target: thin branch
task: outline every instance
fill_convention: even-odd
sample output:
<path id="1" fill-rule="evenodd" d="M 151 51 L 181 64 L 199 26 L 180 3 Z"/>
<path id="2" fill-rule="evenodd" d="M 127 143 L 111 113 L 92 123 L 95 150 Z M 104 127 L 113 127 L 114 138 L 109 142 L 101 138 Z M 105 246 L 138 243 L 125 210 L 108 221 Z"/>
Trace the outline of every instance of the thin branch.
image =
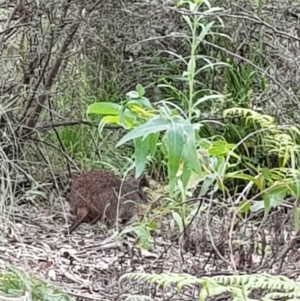
<path id="1" fill-rule="evenodd" d="M 92 122 L 83 120 L 77 120 L 75 121 L 67 121 L 58 123 L 42 125 L 43 126 L 36 127 L 36 131 L 40 132 L 45 132 L 54 128 L 72 126 L 81 125 L 85 125 L 89 126 L 98 127 L 99 124 L 97 123 Z M 123 129 L 121 128 L 123 127 L 119 126 L 106 125 L 105 128 L 107 129 L 114 130 Z"/>
<path id="2" fill-rule="evenodd" d="M 60 67 L 63 60 L 64 55 L 66 52 L 80 24 L 79 22 L 75 22 L 70 30 L 70 33 L 65 40 L 59 52 L 58 57 L 49 73 L 48 77 L 46 80 L 45 86 L 45 90 L 49 90 L 51 87 Z M 44 106 L 47 96 L 45 92 L 44 94 L 39 96 L 37 100 L 37 104 L 31 113 L 31 116 L 28 116 L 27 123 L 27 128 L 32 130 L 35 126 L 41 112 Z M 30 100 L 33 101 L 33 99 Z"/>

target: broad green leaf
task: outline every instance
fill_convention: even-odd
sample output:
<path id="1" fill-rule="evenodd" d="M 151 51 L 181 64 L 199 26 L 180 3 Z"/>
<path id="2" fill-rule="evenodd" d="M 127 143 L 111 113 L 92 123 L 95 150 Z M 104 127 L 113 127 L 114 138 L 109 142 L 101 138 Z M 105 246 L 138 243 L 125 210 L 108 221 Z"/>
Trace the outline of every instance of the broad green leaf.
<path id="1" fill-rule="evenodd" d="M 170 122 L 160 117 L 156 117 L 140 125 L 128 133 L 120 140 L 116 146 L 117 147 L 122 145 L 128 141 L 141 137 L 145 137 L 149 135 L 149 134 L 156 133 L 167 130 L 170 125 Z"/>
<path id="2" fill-rule="evenodd" d="M 186 161 L 185 159 L 183 163 L 183 168 L 181 177 L 184 188 L 186 189 L 189 183 L 189 181 L 191 177 L 191 172 L 192 172 L 190 167 Z"/>
<path id="3" fill-rule="evenodd" d="M 193 170 L 194 170 L 199 174 L 201 174 L 201 168 L 200 163 L 197 156 L 197 150 L 195 140 L 195 134 L 192 125 L 188 124 L 184 127 L 184 134 L 186 142 L 184 146 L 183 154 L 184 158 L 189 164 Z"/>
<path id="4" fill-rule="evenodd" d="M 168 150 L 168 175 L 170 180 L 176 179 L 175 178 L 181 161 L 182 155 L 182 153 L 184 145 L 184 139 L 183 134 L 184 134 L 182 125 L 179 123 L 172 122 L 169 128 L 166 133 L 166 137 L 167 137 L 166 141 Z"/>
<path id="5" fill-rule="evenodd" d="M 108 115 L 118 115 L 119 110 L 121 105 L 110 102 L 96 102 L 98 103 L 94 103 L 88 106 L 87 112 L 87 116 L 89 114 Z"/>
<path id="6" fill-rule="evenodd" d="M 157 143 L 160 133 L 153 133 L 148 136 L 149 138 L 149 145 L 150 155 L 154 157 L 155 154 L 157 149 Z"/>
<path id="7" fill-rule="evenodd" d="M 147 138 L 143 140 L 141 139 L 143 138 L 138 138 L 134 140 L 135 148 L 135 155 L 134 153 L 135 161 L 135 177 L 138 178 L 143 172 L 146 164 L 146 160 L 149 148 L 149 139 Z"/>
<path id="8" fill-rule="evenodd" d="M 166 137 L 165 133 L 164 133 L 161 140 L 160 146 L 160 150 L 164 158 L 167 158 L 168 154 L 168 150 L 165 142 L 166 138 Z"/>

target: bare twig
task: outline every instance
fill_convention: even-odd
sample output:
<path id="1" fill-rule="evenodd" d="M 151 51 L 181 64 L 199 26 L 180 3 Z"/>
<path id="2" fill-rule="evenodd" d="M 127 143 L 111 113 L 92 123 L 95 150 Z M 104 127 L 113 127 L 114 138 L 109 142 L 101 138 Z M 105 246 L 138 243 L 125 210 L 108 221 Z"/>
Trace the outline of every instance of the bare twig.
<path id="1" fill-rule="evenodd" d="M 44 132 L 50 130 L 54 128 L 61 127 L 73 126 L 78 125 L 85 125 L 89 126 L 98 127 L 99 124 L 97 123 L 84 120 L 78 120 L 74 121 L 66 121 L 58 123 L 49 124 L 43 125 L 36 127 L 36 130 L 39 132 Z M 107 125 L 105 127 L 106 129 L 115 130 L 122 129 L 122 127 L 121 126 Z"/>

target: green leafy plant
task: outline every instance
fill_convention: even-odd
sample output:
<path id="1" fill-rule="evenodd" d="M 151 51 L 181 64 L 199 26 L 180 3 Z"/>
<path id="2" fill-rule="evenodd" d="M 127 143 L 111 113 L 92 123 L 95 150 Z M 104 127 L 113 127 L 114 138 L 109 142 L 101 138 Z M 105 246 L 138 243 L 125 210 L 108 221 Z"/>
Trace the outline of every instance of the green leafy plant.
<path id="1" fill-rule="evenodd" d="M 284 276 L 278 275 L 261 274 L 222 276 L 204 277 L 198 278 L 188 274 L 177 274 L 173 273 L 165 274 L 129 273 L 122 276 L 119 281 L 121 282 L 126 279 L 129 279 L 153 284 L 157 286 L 157 289 L 168 289 L 172 288 L 180 293 L 183 288 L 187 286 L 196 286 L 201 288 L 197 300 L 204 301 L 211 297 L 218 297 L 225 293 L 229 293 L 232 299 L 238 301 L 242 300 L 247 301 L 257 300 L 250 296 L 250 295 L 254 289 L 263 291 L 262 296 L 259 300 L 268 301 L 272 301 L 278 298 L 286 300 L 294 300 L 300 298 L 300 284 Z"/>
<path id="2" fill-rule="evenodd" d="M 187 93 L 181 92 L 173 86 L 168 84 L 160 84 L 160 88 L 169 89 L 176 92 L 181 101 L 181 106 L 169 101 L 160 101 L 154 107 L 144 95 L 145 91 L 141 85 L 137 85 L 136 90 L 127 94 L 127 98 L 122 104 L 103 103 L 99 102 L 89 105 L 87 114 L 98 114 L 103 116 L 100 125 L 100 132 L 106 123 L 116 123 L 130 131 L 118 142 L 117 147 L 133 140 L 135 150 L 134 157 L 137 177 L 142 173 L 145 167 L 147 155 L 155 156 L 158 147 L 163 152 L 167 164 L 170 191 L 171 195 L 177 186 L 181 186 L 184 191 L 188 184 L 192 171 L 200 175 L 203 171 L 202 166 L 208 163 L 200 160 L 197 152 L 207 141 L 203 140 L 199 134 L 202 125 L 198 120 L 201 112 L 199 108 L 203 103 L 222 99 L 222 95 L 213 93 L 205 89 L 200 91 L 196 89 L 198 83 L 196 79 L 198 74 L 207 70 L 212 69 L 220 63 L 215 63 L 207 56 L 197 54 L 197 50 L 206 37 L 217 33 L 211 31 L 216 21 L 207 22 L 204 14 L 192 14 L 201 9 L 205 9 L 205 13 L 209 15 L 221 10 L 220 8 L 212 8 L 208 1 L 180 1 L 177 6 L 187 6 L 191 13 L 182 17 L 190 29 L 191 35 L 183 35 L 190 47 L 190 55 L 187 59 L 180 58 L 187 69 L 177 79 L 188 86 Z M 198 67 L 198 62 L 202 62 L 202 67 Z M 174 52 L 174 57 L 178 57 Z"/>
<path id="3" fill-rule="evenodd" d="M 299 131 L 295 126 L 281 127 L 276 124 L 273 118 L 267 115 L 261 114 L 252 110 L 243 108 L 232 108 L 224 111 L 224 116 L 237 113 L 241 116 L 245 117 L 245 123 L 251 123 L 257 125 L 257 130 L 252 132 L 236 143 L 232 150 L 235 151 L 240 145 L 244 143 L 250 138 L 259 134 L 262 142 L 261 146 L 267 154 L 271 154 L 277 157 L 277 166 L 270 168 L 260 165 L 256 165 L 245 163 L 247 168 L 243 170 L 239 169 L 235 171 L 230 172 L 225 168 L 229 166 L 224 163 L 224 169 L 221 174 L 224 180 L 229 179 L 233 180 L 238 179 L 247 182 L 243 190 L 235 201 L 236 204 L 240 206 L 240 210 L 244 212 L 248 210 L 256 211 L 261 209 L 265 209 L 265 215 L 268 214 L 271 208 L 276 207 L 282 204 L 286 197 L 291 196 L 298 200 L 300 193 L 299 178 L 300 174 L 298 170 L 295 158 L 298 157 L 300 146 L 296 144 L 291 133 L 299 135 Z M 253 196 L 248 197 L 250 189 L 254 186 L 256 192 Z M 299 216 L 298 211 L 294 210 L 294 219 L 298 220 Z M 226 160 L 229 162 L 230 158 L 230 153 Z M 248 204 L 252 206 L 244 205 Z"/>
<path id="4" fill-rule="evenodd" d="M 12 267 L 8 268 L 12 271 L 5 273 L 0 273 L 0 293 L 1 299 L 5 300 L 9 300 L 19 298 L 23 298 L 27 300 L 40 301 L 53 301 L 57 300 L 62 301 L 71 301 L 75 299 L 73 299 L 53 286 L 47 283 L 46 282 L 24 274 Z"/>
<path id="5" fill-rule="evenodd" d="M 234 203 L 240 212 L 264 209 L 266 215 L 274 207 L 279 206 L 287 195 L 298 197 L 298 177 L 296 159 L 299 149 L 291 132 L 299 136 L 299 132 L 294 126 L 287 129 L 279 127 L 271 116 L 256 112 L 250 108 L 252 88 L 252 82 L 254 78 L 253 68 L 240 66 L 241 74 L 226 64 L 196 52 L 207 37 L 226 36 L 213 31 L 215 21 L 207 22 L 206 15 L 211 15 L 221 9 L 212 7 L 208 1 L 201 0 L 191 1 L 187 0 L 178 2 L 178 7 L 183 6 L 192 13 L 182 16 L 190 30 L 190 34 L 182 35 L 190 47 L 190 55 L 186 58 L 173 54 L 186 68 L 181 75 L 174 78 L 171 85 L 166 79 L 158 87 L 164 91 L 169 90 L 173 96 L 167 100 L 162 100 L 154 104 L 146 97 L 144 88 L 140 85 L 136 85 L 136 91 L 128 92 L 125 100 L 119 104 L 108 102 L 99 102 L 91 104 L 87 111 L 87 115 L 96 114 L 102 116 L 99 126 L 100 134 L 106 124 L 117 124 L 128 131 L 117 144 L 117 147 L 133 141 L 136 177 L 140 176 L 144 170 L 149 156 L 154 158 L 159 150 L 162 164 L 166 164 L 169 183 L 169 193 L 175 198 L 179 195 L 182 201 L 186 200 L 187 190 L 193 185 L 201 184 L 200 197 L 205 195 L 209 190 L 226 192 L 226 195 L 232 195 L 236 192 L 225 186 L 229 182 L 234 184 L 236 180 L 241 181 L 244 185 L 243 191 L 234 197 Z M 225 87 L 226 97 L 207 89 L 197 89 L 202 86 L 198 79 L 198 75 L 213 69 L 217 66 L 227 66 L 231 87 Z M 209 131 L 204 119 L 204 104 L 220 101 L 220 110 L 228 105 L 222 106 L 230 97 L 234 97 L 233 103 L 237 102 L 238 107 L 228 108 L 223 112 L 224 123 L 213 121 L 215 125 L 228 129 L 215 135 L 213 131 Z M 279 164 L 272 166 L 260 162 L 260 158 L 268 158 L 274 155 Z M 237 116 L 237 123 L 225 121 L 233 116 Z M 181 83 L 181 91 L 173 84 L 175 80 Z M 183 224 L 174 212 L 178 226 Z M 261 83 L 261 89 L 265 89 L 264 79 Z M 186 208 L 182 205 L 183 217 Z M 200 9 L 206 13 L 197 14 Z M 254 194 L 249 194 L 254 188 Z"/>
<path id="6" fill-rule="evenodd" d="M 128 226 L 123 230 L 122 231 L 120 235 L 128 233 L 134 233 L 137 235 L 139 242 L 139 246 L 144 249 L 148 249 L 150 247 L 151 243 L 151 231 L 155 231 L 157 229 L 157 225 L 153 222 L 146 222 L 142 223 L 134 223 Z"/>

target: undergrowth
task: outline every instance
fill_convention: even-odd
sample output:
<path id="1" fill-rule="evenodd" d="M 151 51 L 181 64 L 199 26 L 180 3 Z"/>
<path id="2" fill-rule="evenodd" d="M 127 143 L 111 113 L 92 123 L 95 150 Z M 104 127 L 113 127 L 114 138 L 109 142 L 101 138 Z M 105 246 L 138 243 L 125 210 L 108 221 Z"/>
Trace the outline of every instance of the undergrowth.
<path id="1" fill-rule="evenodd" d="M 0 300 L 19 300 L 42 301 L 71 301 L 75 300 L 63 292 L 51 285 L 46 282 L 29 275 L 20 272 L 13 268 L 10 268 L 10 271 L 0 272 Z"/>
<path id="2" fill-rule="evenodd" d="M 229 198 L 238 213 L 262 211 L 267 215 L 273 207 L 279 207 L 287 197 L 293 196 L 293 208 L 297 210 L 296 201 L 300 197 L 299 178 L 299 128 L 290 126 L 281 127 L 273 117 L 263 113 L 263 109 L 255 98 L 264 91 L 268 83 L 264 75 L 255 68 L 254 64 L 263 69 L 266 64 L 257 53 L 260 44 L 252 45 L 255 52 L 247 59 L 236 63 L 236 58 L 228 58 L 228 53 L 218 55 L 206 42 L 224 45 L 229 48 L 234 48 L 231 38 L 226 34 L 226 27 L 221 18 L 211 19 L 221 8 L 211 6 L 209 1 L 180 1 L 179 5 L 189 10 L 192 14 L 183 16 L 190 33 L 181 33 L 180 38 L 185 40 L 191 51 L 187 57 L 169 51 L 170 58 L 160 60 L 166 68 L 158 81 L 160 100 L 156 101 L 157 95 L 149 95 L 142 85 L 134 85 L 137 89 L 124 95 L 116 83 L 117 74 L 112 74 L 112 79 L 94 80 L 90 61 L 83 68 L 77 67 L 78 73 L 71 86 L 66 85 L 60 90 L 58 84 L 52 88 L 61 91 L 55 95 L 55 107 L 50 118 L 56 131 L 41 135 L 41 141 L 56 147 L 69 156 L 84 170 L 104 167 L 120 172 L 125 171 L 134 161 L 137 176 L 148 170 L 150 174 L 155 174 L 168 183 L 170 204 L 167 213 L 172 213 L 179 229 L 183 229 L 193 208 L 188 203 L 191 188 L 201 188 L 195 197 L 200 198 L 211 193 L 225 204 Z M 236 300 L 249 300 L 250 288 L 269 289 L 263 300 L 271 300 L 274 296 L 299 298 L 300 290 L 297 284 L 282 276 L 258 275 L 222 276 L 197 278 L 186 274 L 152 275 L 127 274 L 126 276 L 166 286 L 174 281 L 179 290 L 183 285 L 201 285 L 200 300 L 227 292 Z M 35 300 L 48 300 L 45 283 L 37 285 L 30 277 L 25 281 L 15 274 L 2 275 L 1 289 L 13 298 L 29 292 Z M 64 169 L 65 158 L 54 148 L 41 144 L 38 151 L 30 145 L 28 158 L 35 158 L 35 154 L 39 151 L 45 159 L 43 172 L 47 173 L 58 168 Z M 8 187 L 11 159 L 1 154 L 1 177 L 8 180 L 2 182 L 1 193 L 1 212 L 8 208 L 5 203 L 14 196 L 13 185 Z M 143 245 L 149 247 L 150 231 L 158 229 L 157 225 L 147 221 L 126 231 L 134 231 L 141 239 Z M 62 116 L 77 120 L 87 120 L 86 107 L 91 125 L 81 124 L 55 127 Z M 117 124 L 122 130 L 104 128 L 108 124 Z M 299 224 L 299 213 L 294 209 L 293 217 Z M 41 116 L 42 120 L 49 119 L 48 112 Z M 35 162 L 39 173 L 40 162 Z M 200 10 L 207 14 L 196 14 Z"/>
<path id="3" fill-rule="evenodd" d="M 182 34 L 190 48 L 190 55 L 181 59 L 181 64 L 187 68 L 170 82 L 166 76 L 158 88 L 169 94 L 169 98 L 154 102 L 146 96 L 146 91 L 142 85 L 137 85 L 135 91 L 128 92 L 125 100 L 118 104 L 105 101 L 95 102 L 88 106 L 87 112 L 88 116 L 102 116 L 99 126 L 101 134 L 106 124 L 116 124 L 123 127 L 127 132 L 117 144 L 117 148 L 131 142 L 134 146 L 134 153 L 136 177 L 140 176 L 148 165 L 157 162 L 155 158 L 160 157 L 159 165 L 164 166 L 167 176 L 170 197 L 183 204 L 180 214 L 184 222 L 189 208 L 185 203 L 189 195 L 188 190 L 190 180 L 195 173 L 198 178 L 198 186 L 202 186 L 201 193 L 195 196 L 199 198 L 214 191 L 216 197 L 225 196 L 231 199 L 238 212 L 242 203 L 243 211 L 263 210 L 266 216 L 272 207 L 278 207 L 288 196 L 298 199 L 300 190 L 298 186 L 299 147 L 294 138 L 300 136 L 298 128 L 294 126 L 280 127 L 274 118 L 257 110 L 252 102 L 253 92 L 262 93 L 267 85 L 264 74 L 255 73 L 254 65 L 248 60 L 236 66 L 232 60 L 222 61 L 224 57 L 218 58 L 198 53 L 198 49 L 208 41 L 231 40 L 222 30 L 225 26 L 221 18 L 217 17 L 213 20 L 201 15 L 193 14 L 182 17 L 191 31 L 191 36 Z M 188 8 L 193 13 L 204 9 L 207 16 L 211 16 L 222 8 L 212 7 L 208 1 L 180 1 L 177 6 Z M 219 73 L 220 83 L 216 86 L 222 89 L 224 94 L 206 87 L 199 81 L 215 70 Z M 216 111 L 218 119 L 207 118 L 212 111 Z M 294 210 L 294 219 L 299 221 L 299 212 Z M 179 54 L 169 52 L 176 60 Z M 226 75 L 226 81 L 221 79 L 222 75 Z M 235 190 L 239 185 L 242 190 Z M 224 197 L 224 204 L 228 203 Z M 261 83 L 255 88 L 256 83 Z M 213 108 L 210 112 L 207 108 Z"/>
<path id="4" fill-rule="evenodd" d="M 120 132 L 118 129 L 112 130 L 106 130 L 101 139 L 98 134 L 97 122 L 100 119 L 96 117 L 90 120 L 91 124 L 83 123 L 81 121 L 86 119 L 84 111 L 87 105 L 97 99 L 106 99 L 112 101 L 118 101 L 121 97 L 120 92 L 113 79 L 100 81 L 96 80 L 95 70 L 92 70 L 92 65 L 87 58 L 83 66 L 72 66 L 77 70 L 71 86 L 63 78 L 57 85 L 53 87 L 53 91 L 56 91 L 55 102 L 55 113 L 52 118 L 54 125 L 65 122 L 63 119 L 57 119 L 57 117 L 62 117 L 66 118 L 70 121 L 78 121 L 77 125 L 68 125 L 67 121 L 65 125 L 57 127 L 55 132 L 51 131 L 47 131 L 43 138 L 44 141 L 63 149 L 74 161 L 80 169 L 87 170 L 104 167 L 111 165 L 121 170 L 126 161 L 130 150 L 124 149 L 119 151 L 115 149 L 115 145 L 120 138 Z M 61 154 L 46 146 L 48 153 L 51 157 L 51 162 L 54 168 L 64 165 L 65 167 L 65 162 L 61 162 Z M 42 118 L 49 119 L 46 112 Z M 69 76 L 67 69 L 64 76 Z M 59 86 L 66 86 L 64 90 Z"/>
<path id="5" fill-rule="evenodd" d="M 198 293 L 196 297 L 200 301 L 208 300 L 209 297 L 220 298 L 228 293 L 232 301 L 253 301 L 257 300 L 270 301 L 277 299 L 292 300 L 296 300 L 300 298 L 300 287 L 299 283 L 295 282 L 284 276 L 280 275 L 259 274 L 239 275 L 227 276 L 197 277 L 187 274 L 169 273 L 171 274 L 154 274 L 128 273 L 120 278 L 120 284 L 124 279 L 129 279 L 154 284 L 158 290 L 162 290 L 165 292 L 171 290 L 179 294 L 187 288 L 195 288 Z M 125 300 L 139 300 L 138 296 L 130 296 Z"/>

